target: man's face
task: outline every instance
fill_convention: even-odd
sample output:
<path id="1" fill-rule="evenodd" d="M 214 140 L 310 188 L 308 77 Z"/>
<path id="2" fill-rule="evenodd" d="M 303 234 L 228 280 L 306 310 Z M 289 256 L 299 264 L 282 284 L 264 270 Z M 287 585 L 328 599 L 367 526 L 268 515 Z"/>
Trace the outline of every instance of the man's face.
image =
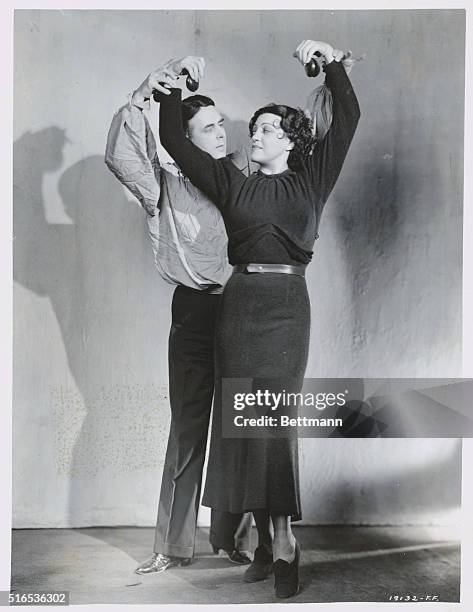
<path id="1" fill-rule="evenodd" d="M 200 109 L 188 123 L 188 137 L 197 147 L 210 154 L 213 158 L 218 159 L 226 156 L 226 133 L 223 125 L 224 119 L 218 110 L 213 106 L 199 108 Z"/>

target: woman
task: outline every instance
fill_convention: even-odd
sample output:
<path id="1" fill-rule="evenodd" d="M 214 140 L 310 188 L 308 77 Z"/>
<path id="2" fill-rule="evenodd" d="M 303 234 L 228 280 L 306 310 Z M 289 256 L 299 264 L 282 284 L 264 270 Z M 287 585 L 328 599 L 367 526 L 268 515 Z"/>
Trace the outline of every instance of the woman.
<path id="1" fill-rule="evenodd" d="M 258 172 L 246 178 L 227 158 L 216 160 L 193 145 L 183 131 L 180 112 L 181 90 L 175 89 L 161 98 L 160 119 L 160 138 L 162 144 L 192 182 L 210 197 L 221 210 L 229 238 L 229 259 L 235 270 L 224 290 L 216 333 L 216 386 L 210 450 L 203 505 L 232 512 L 253 511 L 258 530 L 258 549 L 244 580 L 261 580 L 274 571 L 276 595 L 284 598 L 296 594 L 299 587 L 298 569 L 300 549 L 292 534 L 290 522 L 301 518 L 298 471 L 297 440 L 289 438 L 231 439 L 221 437 L 222 410 L 231 410 L 232 406 L 221 406 L 221 378 L 292 378 L 294 392 L 301 389 L 307 361 L 310 325 L 310 306 L 304 275 L 305 266 L 310 262 L 323 207 L 338 177 L 359 119 L 358 102 L 337 52 L 327 43 L 309 40 L 301 43 L 295 53 L 304 65 L 318 52 L 325 60 L 326 84 L 333 96 L 332 125 L 311 156 L 313 142 L 311 122 L 301 110 L 282 105 L 272 105 L 259 109 L 250 121 L 252 144 L 251 159 L 261 165 Z M 189 72 L 194 79 L 201 77 L 204 66 L 202 62 Z M 274 541 L 269 536 L 268 515 L 274 528 Z"/>

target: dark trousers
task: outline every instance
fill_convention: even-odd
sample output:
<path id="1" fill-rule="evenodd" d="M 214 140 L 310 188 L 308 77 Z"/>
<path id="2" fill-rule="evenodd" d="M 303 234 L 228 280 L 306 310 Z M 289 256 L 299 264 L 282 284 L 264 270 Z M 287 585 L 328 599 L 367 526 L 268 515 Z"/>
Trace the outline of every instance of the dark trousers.
<path id="1" fill-rule="evenodd" d="M 221 296 L 179 286 L 174 291 L 172 306 L 172 323 L 169 339 L 169 387 L 171 414 L 171 424 L 162 479 L 155 536 L 154 551 L 177 557 L 193 557 L 197 518 L 200 501 L 201 484 L 214 386 L 214 335 L 218 309 Z M 236 547 L 247 550 L 251 517 L 212 510 L 210 540 L 215 547 L 231 550 Z"/>

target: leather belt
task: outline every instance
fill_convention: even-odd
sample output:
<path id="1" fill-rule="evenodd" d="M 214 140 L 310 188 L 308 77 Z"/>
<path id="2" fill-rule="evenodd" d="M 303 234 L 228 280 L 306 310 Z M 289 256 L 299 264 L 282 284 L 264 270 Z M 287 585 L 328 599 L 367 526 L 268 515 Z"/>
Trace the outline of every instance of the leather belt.
<path id="1" fill-rule="evenodd" d="M 284 264 L 262 263 L 263 264 L 255 263 L 250 263 L 246 264 L 241 264 L 233 266 L 234 273 L 236 272 L 251 273 L 271 273 L 294 274 L 304 277 L 306 266 L 304 265 L 290 265 Z"/>

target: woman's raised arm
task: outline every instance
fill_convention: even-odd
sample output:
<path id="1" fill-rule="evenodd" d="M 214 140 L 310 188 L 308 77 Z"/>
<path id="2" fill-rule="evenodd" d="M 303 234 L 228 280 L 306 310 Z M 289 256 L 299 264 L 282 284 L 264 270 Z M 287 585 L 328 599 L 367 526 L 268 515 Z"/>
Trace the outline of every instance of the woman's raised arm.
<path id="1" fill-rule="evenodd" d="M 326 43 L 314 41 L 303 41 L 296 50 L 296 54 L 301 63 L 306 63 L 317 51 L 325 58 L 325 83 L 332 95 L 333 104 L 331 125 L 323 140 L 317 144 L 313 153 L 308 159 L 307 164 L 312 184 L 318 189 L 322 205 L 326 202 L 338 178 L 360 118 L 360 110 L 356 96 L 339 53 Z"/>
<path id="2" fill-rule="evenodd" d="M 243 181 L 243 176 L 228 158 L 216 159 L 195 145 L 185 135 L 182 123 L 181 112 L 181 90 L 172 88 L 169 95 L 161 94 L 160 99 L 160 112 L 159 129 L 160 141 L 162 145 L 179 166 L 184 175 L 188 177 L 193 184 L 204 192 L 220 209 L 224 208 L 229 195 L 230 186 L 233 177 Z"/>

